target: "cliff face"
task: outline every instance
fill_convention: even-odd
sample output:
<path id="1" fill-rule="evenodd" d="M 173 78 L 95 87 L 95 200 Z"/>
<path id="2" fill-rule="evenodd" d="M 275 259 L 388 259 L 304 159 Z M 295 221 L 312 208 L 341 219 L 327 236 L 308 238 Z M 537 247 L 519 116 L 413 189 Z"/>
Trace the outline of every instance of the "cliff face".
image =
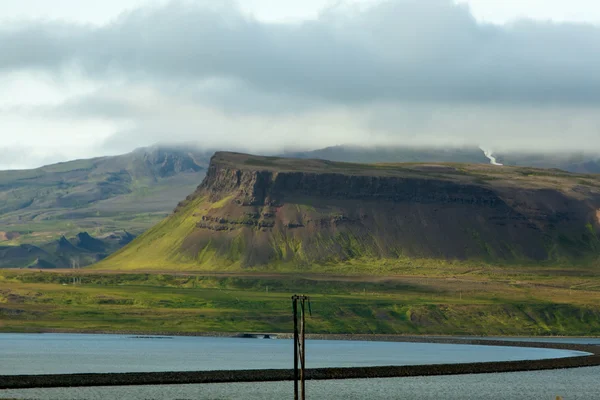
<path id="1" fill-rule="evenodd" d="M 472 204 L 486 204 L 493 205 L 499 200 L 494 192 L 483 188 L 439 180 L 430 180 L 414 178 L 410 179 L 372 176 L 356 176 L 328 173 L 277 172 L 267 171 L 243 171 L 217 167 L 210 171 L 202 186 L 213 200 L 219 199 L 223 193 L 234 193 L 242 206 L 282 205 L 289 199 L 300 196 L 310 196 L 331 199 L 349 199 L 371 201 Z"/>
<path id="2" fill-rule="evenodd" d="M 219 266 L 226 265 L 253 266 L 285 262 L 299 265 L 343 262 L 352 259 L 392 259 L 403 256 L 408 257 L 485 260 L 491 262 L 530 261 L 595 258 L 600 254 L 600 180 L 598 176 L 574 175 L 559 171 L 458 164 L 394 164 L 366 165 L 252 156 L 232 153 L 217 153 L 213 157 L 205 179 L 195 193 L 179 204 L 172 218 L 177 224 L 177 233 L 186 225 L 184 237 L 178 238 L 173 258 L 183 262 Z M 156 231 L 147 237 L 163 237 Z"/>

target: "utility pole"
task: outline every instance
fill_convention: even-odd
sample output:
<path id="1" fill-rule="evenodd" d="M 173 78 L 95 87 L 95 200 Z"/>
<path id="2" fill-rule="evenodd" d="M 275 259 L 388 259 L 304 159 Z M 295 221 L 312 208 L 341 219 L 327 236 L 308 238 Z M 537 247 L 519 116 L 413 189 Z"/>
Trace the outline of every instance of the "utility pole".
<path id="1" fill-rule="evenodd" d="M 76 272 L 80 267 L 79 258 L 75 259 L 76 258 L 72 258 L 71 261 L 71 269 L 72 267 L 74 273 L 73 275 L 72 282 L 73 280 L 73 285 L 80 284 L 81 284 L 81 278 Z"/>
<path id="2" fill-rule="evenodd" d="M 309 312 L 311 315 L 310 299 L 308 296 L 300 295 L 293 295 L 292 300 L 294 328 L 294 400 L 305 400 L 305 304 L 307 300 Z M 298 314 L 300 314 L 300 320 L 298 320 Z M 298 363 L 300 360 L 300 369 Z"/>

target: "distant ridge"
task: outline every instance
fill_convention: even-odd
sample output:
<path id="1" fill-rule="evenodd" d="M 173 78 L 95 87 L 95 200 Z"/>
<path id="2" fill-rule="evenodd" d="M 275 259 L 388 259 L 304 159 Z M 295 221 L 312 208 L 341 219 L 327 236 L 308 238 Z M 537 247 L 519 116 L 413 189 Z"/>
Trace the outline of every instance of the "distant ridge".
<path id="1" fill-rule="evenodd" d="M 365 163 L 387 163 L 410 162 L 436 162 L 440 163 L 447 162 L 474 163 L 479 163 L 488 164 L 489 160 L 481 149 L 475 146 L 453 147 L 418 146 L 361 146 L 339 145 L 316 150 L 300 152 L 286 152 L 282 156 L 287 157 L 324 159 L 333 161 Z"/>
<path id="2" fill-rule="evenodd" d="M 38 245 L 25 244 L 5 246 L 0 245 L 0 268 L 63 268 L 82 267 L 99 261 L 120 248 L 124 245 L 122 241 L 124 237 L 130 238 L 131 234 L 124 232 L 116 232 L 103 238 L 94 238 L 86 232 L 81 232 L 77 236 L 68 238 L 64 236 L 57 240 Z"/>
<path id="3" fill-rule="evenodd" d="M 482 149 L 474 146 L 452 147 L 420 146 L 359 146 L 339 145 L 311 151 L 288 152 L 283 154 L 284 157 L 312 158 L 346 162 L 372 163 L 389 162 L 452 162 L 489 164 L 490 160 Z M 576 173 L 600 173 L 600 150 L 594 152 L 526 151 L 499 151 L 491 152 L 498 163 L 514 166 L 541 168 L 554 168 Z"/>
<path id="4" fill-rule="evenodd" d="M 132 236 L 119 236 L 115 244 L 107 237 L 111 245 L 107 246 L 103 237 L 114 232 L 126 231 L 138 235 L 168 215 L 181 198 L 194 191 L 203 179 L 211 154 L 192 148 L 155 146 L 148 148 L 141 148 L 124 155 L 78 160 L 50 165 L 30 170 L 0 171 L 0 247 L 14 246 L 3 251 L 4 257 L 0 264 L 9 267 L 21 267 L 31 262 L 35 257 L 21 257 L 22 245 L 34 246 L 41 260 L 45 260 L 53 265 L 65 265 L 60 259 L 62 252 L 73 253 L 75 248 L 83 249 L 98 255 L 93 257 L 88 255 L 80 257 L 82 266 L 96 261 L 131 241 Z"/>

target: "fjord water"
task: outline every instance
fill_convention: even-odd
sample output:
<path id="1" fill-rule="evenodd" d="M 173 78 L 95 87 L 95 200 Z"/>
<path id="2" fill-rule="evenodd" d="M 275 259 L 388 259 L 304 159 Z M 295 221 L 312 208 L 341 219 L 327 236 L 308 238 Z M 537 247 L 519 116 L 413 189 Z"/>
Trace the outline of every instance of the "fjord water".
<path id="1" fill-rule="evenodd" d="M 0 374 L 30 374 L 86 372 L 108 372 L 272 368 L 289 368 L 291 364 L 291 340 L 193 337 L 138 337 L 119 335 L 39 334 L 0 334 Z M 600 391 L 600 366 L 564 370 L 468 375 L 327 381 L 308 381 L 307 386 L 309 398 L 318 399 L 449 399 L 555 399 L 558 394 L 565 399 L 594 399 Z M 307 363 L 309 367 L 425 364 L 534 359 L 574 356 L 582 353 L 564 350 L 442 344 L 311 340 L 307 342 Z M 69 398 L 102 399 L 146 399 L 150 398 L 211 399 L 283 399 L 292 397 L 291 382 L 256 383 L 101 387 L 10 390 L 0 390 L 0 398 L 64 399 Z M 555 339 L 551 341 L 600 344 L 598 339 Z"/>
<path id="2" fill-rule="evenodd" d="M 215 337 L 161 337 L 110 335 L 67 334 L 0 334 L 0 374 L 42 374 L 65 373 L 135 372 L 246 369 L 292 368 L 292 340 Z M 391 365 L 404 365 L 519 360 L 566 357 L 585 353 L 564 350 L 445 344 L 357 341 L 342 341 L 308 340 L 307 345 L 307 364 L 310 368 Z"/>

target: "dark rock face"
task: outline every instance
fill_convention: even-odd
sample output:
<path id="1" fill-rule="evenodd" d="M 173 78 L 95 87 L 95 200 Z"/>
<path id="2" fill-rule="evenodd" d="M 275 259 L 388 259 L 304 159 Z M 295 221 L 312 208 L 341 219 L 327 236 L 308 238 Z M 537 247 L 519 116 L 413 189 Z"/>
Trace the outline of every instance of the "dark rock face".
<path id="1" fill-rule="evenodd" d="M 64 236 L 61 236 L 57 243 L 56 251 L 59 252 L 66 252 L 75 251 L 76 249 L 74 245 Z"/>
<path id="2" fill-rule="evenodd" d="M 286 197 L 307 196 L 336 199 L 346 199 L 397 202 L 413 202 L 427 204 L 437 203 L 442 204 L 463 204 L 495 206 L 502 202 L 496 193 L 483 187 L 440 180 L 370 176 L 358 176 L 328 173 L 277 172 L 267 171 L 242 171 L 216 167 L 210 167 L 202 187 L 215 198 L 224 192 L 237 191 L 242 205 L 251 206 L 283 204 Z"/>
<path id="3" fill-rule="evenodd" d="M 93 238 L 86 232 L 82 232 L 76 235 L 76 246 L 83 249 L 94 252 L 101 252 L 99 253 L 105 252 L 107 247 L 105 243 L 98 239 Z"/>
<path id="4" fill-rule="evenodd" d="M 199 212 L 195 230 L 183 243 L 183 251 L 193 258 L 208 246 L 225 259 L 245 265 L 258 265 L 282 261 L 302 264 L 343 261 L 355 258 L 384 258 L 411 257 L 485 260 L 490 262 L 555 260 L 566 257 L 576 259 L 600 256 L 600 186 L 578 185 L 582 178 L 559 171 L 495 169 L 429 165 L 405 166 L 365 166 L 310 160 L 304 161 L 254 157 L 235 154 L 230 156 L 217 153 L 213 158 L 205 179 L 197 191 L 178 206 L 176 212 L 184 210 L 193 199 L 201 197 L 216 205 Z M 501 175 L 487 176 L 488 172 L 503 171 Z"/>

